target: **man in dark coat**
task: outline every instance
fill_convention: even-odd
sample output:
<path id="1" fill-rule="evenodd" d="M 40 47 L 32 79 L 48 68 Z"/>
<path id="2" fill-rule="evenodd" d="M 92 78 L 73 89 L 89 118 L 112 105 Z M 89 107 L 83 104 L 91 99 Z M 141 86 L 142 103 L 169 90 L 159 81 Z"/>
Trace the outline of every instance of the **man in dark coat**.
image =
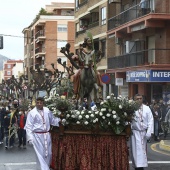
<path id="1" fill-rule="evenodd" d="M 4 132 L 4 117 L 6 113 L 6 109 L 5 108 L 3 104 L 0 110 L 0 144 L 3 144 Z"/>

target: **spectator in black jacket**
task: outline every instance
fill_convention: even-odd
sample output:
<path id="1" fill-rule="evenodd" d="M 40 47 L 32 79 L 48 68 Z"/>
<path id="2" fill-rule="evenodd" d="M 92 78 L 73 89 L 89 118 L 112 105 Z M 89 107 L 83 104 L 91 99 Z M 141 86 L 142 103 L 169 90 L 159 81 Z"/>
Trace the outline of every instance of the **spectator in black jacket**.
<path id="1" fill-rule="evenodd" d="M 17 109 L 12 109 L 14 110 L 10 110 L 6 112 L 6 114 L 4 118 L 4 126 L 5 134 L 6 138 L 5 149 L 8 149 L 8 147 L 12 148 L 14 145 L 14 141 L 16 128 L 17 122 L 17 116 L 16 118 Z"/>
<path id="2" fill-rule="evenodd" d="M 8 111 L 6 111 L 6 115 L 4 117 L 4 133 L 6 138 L 5 141 L 5 149 L 8 149 L 8 142 L 9 134 L 10 120 L 10 112 Z"/>
<path id="3" fill-rule="evenodd" d="M 4 104 L 2 104 L 2 106 L 0 110 L 0 144 L 3 144 L 4 134 L 4 117 L 6 113 L 6 110 Z"/>

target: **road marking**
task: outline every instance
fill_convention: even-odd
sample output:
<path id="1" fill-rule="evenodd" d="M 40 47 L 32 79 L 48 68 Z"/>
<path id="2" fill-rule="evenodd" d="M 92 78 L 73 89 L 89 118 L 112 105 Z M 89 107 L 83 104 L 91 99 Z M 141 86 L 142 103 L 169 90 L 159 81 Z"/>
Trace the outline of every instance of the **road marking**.
<path id="1" fill-rule="evenodd" d="M 170 154 L 164 151 L 161 151 L 157 150 L 156 146 L 160 144 L 158 143 L 154 143 L 156 144 L 152 144 L 151 147 L 152 150 L 159 153 L 170 156 Z"/>
<path id="2" fill-rule="evenodd" d="M 170 164 L 170 161 L 148 161 L 148 164 Z M 129 161 L 130 164 L 132 164 L 132 161 Z"/>
<path id="3" fill-rule="evenodd" d="M 9 166 L 14 165 L 18 166 L 16 165 L 35 165 L 37 163 L 35 162 L 26 162 L 24 163 L 0 163 L 0 166 L 4 165 Z"/>
<path id="4" fill-rule="evenodd" d="M 25 165 L 34 165 L 37 163 L 35 162 L 28 162 L 24 163 L 0 163 L 0 166 L 4 165 L 8 166 L 12 166 L 12 165 L 14 166 L 17 165 L 15 166 L 19 165 L 17 166 L 22 165 L 20 166 Z M 170 164 L 170 161 L 148 161 L 148 164 Z M 132 164 L 132 161 L 129 161 L 130 164 Z M 23 169 L 26 170 L 30 170 L 28 169 Z"/>

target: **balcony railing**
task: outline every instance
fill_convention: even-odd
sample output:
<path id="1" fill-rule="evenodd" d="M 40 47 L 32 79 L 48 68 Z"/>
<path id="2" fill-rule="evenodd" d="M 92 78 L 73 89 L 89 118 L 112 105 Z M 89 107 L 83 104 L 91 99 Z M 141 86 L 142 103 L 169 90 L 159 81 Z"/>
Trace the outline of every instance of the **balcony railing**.
<path id="1" fill-rule="evenodd" d="M 85 30 L 81 30 L 77 32 L 76 33 L 76 37 L 78 37 L 78 35 L 85 33 L 87 29 L 83 29 Z"/>
<path id="2" fill-rule="evenodd" d="M 113 17 L 108 20 L 108 30 L 110 30 L 116 28 L 116 27 L 126 23 L 140 17 L 145 15 L 151 12 L 158 13 L 158 12 L 161 13 L 166 13 L 168 12 L 169 14 L 170 10 L 169 12 L 167 11 L 163 11 L 165 10 L 160 8 L 160 9 L 156 11 L 155 8 L 155 2 L 158 0 L 149 0 L 147 4 L 147 8 L 141 8 L 138 3 L 137 5 L 131 7 L 124 11 Z M 166 2 L 161 2 L 164 3 Z"/>
<path id="3" fill-rule="evenodd" d="M 34 40 L 34 36 L 31 36 L 31 44 Z"/>
<path id="4" fill-rule="evenodd" d="M 97 22 L 91 23 L 88 25 L 88 29 L 90 29 L 94 27 L 99 26 L 99 21 L 95 21 Z"/>
<path id="5" fill-rule="evenodd" d="M 35 54 L 40 53 L 45 53 L 45 47 L 39 47 L 35 49 Z"/>
<path id="6" fill-rule="evenodd" d="M 85 5 L 86 3 L 87 5 L 88 0 L 85 0 L 81 2 L 78 7 L 80 8 L 81 7 Z"/>
<path id="7" fill-rule="evenodd" d="M 36 38 L 41 37 L 45 35 L 44 32 L 44 30 L 39 30 L 35 35 L 35 39 L 38 39 Z"/>
<path id="8" fill-rule="evenodd" d="M 170 49 L 148 49 L 150 50 L 146 50 L 130 53 L 124 55 L 112 57 L 107 59 L 108 69 L 110 69 L 123 68 L 136 66 L 140 66 L 148 64 L 170 64 L 170 59 L 167 57 L 170 56 Z"/>
<path id="9" fill-rule="evenodd" d="M 94 27 L 99 26 L 99 21 L 92 23 L 88 25 L 88 28 L 87 26 L 85 27 L 81 30 L 77 32 L 76 33 L 76 37 L 78 37 L 78 35 L 85 33 L 87 29 L 90 29 Z"/>

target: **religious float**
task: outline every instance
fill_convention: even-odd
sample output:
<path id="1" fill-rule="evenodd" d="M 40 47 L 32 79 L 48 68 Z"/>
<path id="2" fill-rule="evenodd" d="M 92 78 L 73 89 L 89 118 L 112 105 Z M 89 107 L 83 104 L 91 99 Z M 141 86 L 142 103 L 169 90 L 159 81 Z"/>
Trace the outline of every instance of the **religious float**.
<path id="1" fill-rule="evenodd" d="M 129 153 L 127 144 L 127 140 L 131 134 L 130 124 L 133 118 L 134 111 L 138 109 L 138 105 L 132 100 L 119 96 L 114 96 L 114 94 L 110 94 L 105 100 L 100 100 L 100 95 L 99 90 L 101 85 L 100 76 L 96 70 L 96 62 L 100 60 L 101 53 L 95 52 L 93 48 L 93 42 L 91 33 L 87 33 L 84 44 L 81 45 L 77 55 L 69 52 L 70 46 L 68 43 L 65 47 L 61 48 L 61 52 L 70 60 L 72 67 L 67 67 L 68 79 L 73 75 L 73 83 L 74 95 L 70 97 L 67 88 L 67 93 L 61 95 L 60 91 L 58 90 L 49 97 L 45 99 L 46 104 L 53 112 L 57 116 L 61 119 L 59 127 L 51 127 L 52 145 L 52 160 L 51 167 L 55 170 L 129 170 Z M 83 98 L 87 98 L 87 108 L 82 107 Z M 91 109 L 90 105 L 91 101 L 94 101 L 96 105 Z M 78 70 L 74 75 L 72 66 Z M 66 65 L 59 61 L 66 69 Z M 68 89 L 72 86 L 69 84 Z"/>

